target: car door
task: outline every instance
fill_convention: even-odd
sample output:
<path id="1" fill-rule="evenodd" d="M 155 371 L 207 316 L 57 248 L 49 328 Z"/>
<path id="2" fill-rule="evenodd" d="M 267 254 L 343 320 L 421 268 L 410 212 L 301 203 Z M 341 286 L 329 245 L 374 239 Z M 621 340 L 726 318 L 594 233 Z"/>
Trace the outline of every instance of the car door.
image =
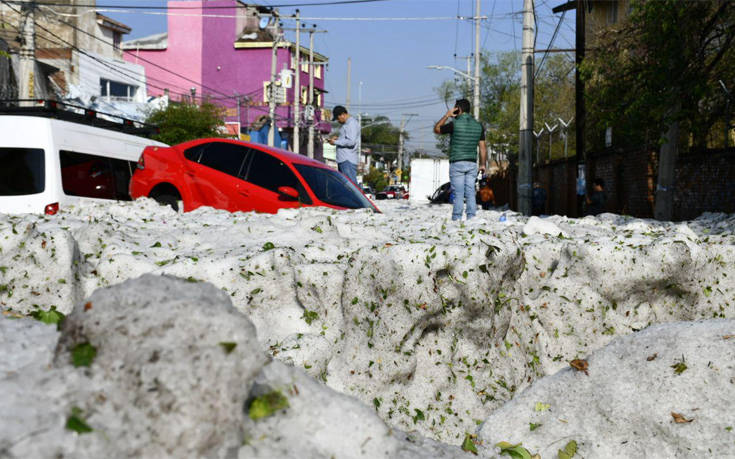
<path id="1" fill-rule="evenodd" d="M 243 182 L 238 178 L 249 154 L 249 149 L 241 145 L 225 142 L 210 142 L 190 148 L 184 152 L 187 161 L 185 173 L 193 191 L 197 196 L 200 204 L 230 211 L 245 211 L 252 210 L 252 205 L 247 193 L 243 193 L 242 186 Z"/>
<path id="2" fill-rule="evenodd" d="M 255 212 L 277 213 L 278 209 L 300 207 L 304 205 L 311 205 L 312 201 L 301 182 L 286 163 L 274 156 L 260 150 L 252 148 L 247 166 L 243 171 L 242 177 L 245 181 L 244 186 L 252 200 Z M 293 187 L 298 193 L 298 198 L 294 199 L 279 192 L 279 187 Z"/>

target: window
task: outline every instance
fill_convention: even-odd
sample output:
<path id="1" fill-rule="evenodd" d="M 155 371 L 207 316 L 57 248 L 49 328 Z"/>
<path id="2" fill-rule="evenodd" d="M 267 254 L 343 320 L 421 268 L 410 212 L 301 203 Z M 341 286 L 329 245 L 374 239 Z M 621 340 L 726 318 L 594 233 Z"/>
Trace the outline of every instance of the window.
<path id="1" fill-rule="evenodd" d="M 131 199 L 128 193 L 129 182 L 135 166 L 133 162 L 129 161 L 76 152 L 61 150 L 59 154 L 61 169 L 63 191 L 66 195 L 93 198 L 129 201 Z"/>
<path id="2" fill-rule="evenodd" d="M 190 160 L 227 174 L 234 177 L 239 177 L 241 173 L 241 169 L 247 155 L 249 149 L 240 145 L 223 142 L 213 142 L 204 144 L 188 149 L 185 153 L 185 157 Z"/>
<path id="3" fill-rule="evenodd" d="M 342 207 L 355 209 L 360 208 L 374 208 L 371 204 L 359 190 L 343 175 L 336 171 L 322 168 L 296 164 L 295 166 L 297 170 L 302 176 L 315 194 L 320 200 L 326 203 Z"/>
<path id="4" fill-rule="evenodd" d="M 308 102 L 308 87 L 304 86 L 302 86 L 301 89 L 301 94 L 300 96 L 301 104 L 306 105 Z"/>
<path id="5" fill-rule="evenodd" d="M 113 48 L 116 50 L 120 50 L 121 38 L 121 33 L 117 32 L 113 32 Z"/>
<path id="6" fill-rule="evenodd" d="M 45 188 L 45 179 L 44 152 L 42 149 L 20 148 L 0 148 L 0 196 L 13 196 L 35 194 L 43 192 Z"/>
<path id="7" fill-rule="evenodd" d="M 123 83 L 101 78 L 100 81 L 100 92 L 101 96 L 105 97 L 109 100 L 132 101 L 135 97 L 137 91 L 137 87 Z"/>
<path id="8" fill-rule="evenodd" d="M 278 159 L 266 153 L 252 149 L 252 160 L 248 168 L 245 178 L 248 182 L 274 192 L 278 192 L 278 188 L 284 186 L 288 186 L 296 189 L 299 193 L 299 201 L 306 204 L 311 204 L 312 202 L 301 183 L 287 165 Z"/>
<path id="9" fill-rule="evenodd" d="M 314 77 L 318 79 L 321 79 L 322 71 L 322 65 L 318 63 L 315 63 L 314 67 Z"/>

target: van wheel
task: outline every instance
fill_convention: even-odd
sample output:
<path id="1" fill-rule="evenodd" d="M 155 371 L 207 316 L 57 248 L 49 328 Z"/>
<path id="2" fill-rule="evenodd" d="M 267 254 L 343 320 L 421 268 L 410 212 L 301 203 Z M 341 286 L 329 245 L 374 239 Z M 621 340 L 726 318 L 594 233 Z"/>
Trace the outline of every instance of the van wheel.
<path id="1" fill-rule="evenodd" d="M 152 196 L 153 199 L 161 205 L 166 205 L 170 206 L 173 210 L 178 212 L 179 208 L 178 207 L 178 198 L 175 196 L 167 194 Z"/>

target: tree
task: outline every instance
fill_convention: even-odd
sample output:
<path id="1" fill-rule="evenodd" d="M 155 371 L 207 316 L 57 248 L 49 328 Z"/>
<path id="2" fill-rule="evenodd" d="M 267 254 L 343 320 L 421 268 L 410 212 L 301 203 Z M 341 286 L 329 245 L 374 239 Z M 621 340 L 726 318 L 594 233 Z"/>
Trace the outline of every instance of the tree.
<path id="1" fill-rule="evenodd" d="M 633 1 L 630 16 L 621 23 L 600 33 L 580 68 L 586 85 L 587 122 L 591 132 L 588 142 L 594 148 L 601 144 L 604 130 L 610 126 L 614 129 L 617 145 L 644 147 L 660 147 L 657 191 L 654 215 L 661 219 L 671 219 L 672 213 L 674 168 L 678 149 L 685 147 L 703 148 L 714 145 L 727 136 L 713 135 L 726 125 L 729 95 L 721 85 L 732 88 L 735 81 L 735 50 L 732 45 L 735 38 L 735 3 L 727 0 L 705 0 L 694 2 L 671 0 L 643 1 Z"/>
<path id="2" fill-rule="evenodd" d="M 374 117 L 363 117 L 362 122 L 362 137 L 361 139 L 363 147 L 370 147 L 377 153 L 388 157 L 395 158 L 398 147 L 400 129 L 392 124 L 389 118 L 385 116 L 379 115 Z M 404 132 L 404 138 L 408 140 L 408 137 Z"/>
<path id="3" fill-rule="evenodd" d="M 368 173 L 363 176 L 363 183 L 367 183 L 368 185 L 372 187 L 375 192 L 381 191 L 387 186 L 388 182 L 385 176 L 384 172 L 379 170 L 374 167 L 371 167 Z"/>
<path id="4" fill-rule="evenodd" d="M 195 139 L 206 137 L 221 137 L 222 133 L 218 130 L 224 125 L 224 108 L 206 101 L 199 105 L 182 102 L 183 103 L 169 103 L 166 108 L 153 111 L 145 122 L 158 126 L 160 132 L 152 138 L 171 145 Z"/>

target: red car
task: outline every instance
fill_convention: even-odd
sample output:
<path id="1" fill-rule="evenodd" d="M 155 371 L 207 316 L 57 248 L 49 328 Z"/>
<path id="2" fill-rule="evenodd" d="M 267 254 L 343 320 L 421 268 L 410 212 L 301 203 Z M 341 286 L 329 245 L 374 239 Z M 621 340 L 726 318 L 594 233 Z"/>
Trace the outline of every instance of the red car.
<path id="1" fill-rule="evenodd" d="M 353 184 L 342 174 L 317 161 L 283 150 L 257 144 L 227 139 L 211 138 L 191 141 L 169 147 L 149 146 L 143 151 L 130 183 L 131 198 L 150 197 L 177 210 L 179 201 L 183 201 L 183 211 L 190 211 L 201 206 L 209 206 L 230 211 L 250 211 L 276 213 L 279 209 L 309 206 L 323 206 L 338 209 L 368 208 L 379 212 L 376 206 Z"/>

